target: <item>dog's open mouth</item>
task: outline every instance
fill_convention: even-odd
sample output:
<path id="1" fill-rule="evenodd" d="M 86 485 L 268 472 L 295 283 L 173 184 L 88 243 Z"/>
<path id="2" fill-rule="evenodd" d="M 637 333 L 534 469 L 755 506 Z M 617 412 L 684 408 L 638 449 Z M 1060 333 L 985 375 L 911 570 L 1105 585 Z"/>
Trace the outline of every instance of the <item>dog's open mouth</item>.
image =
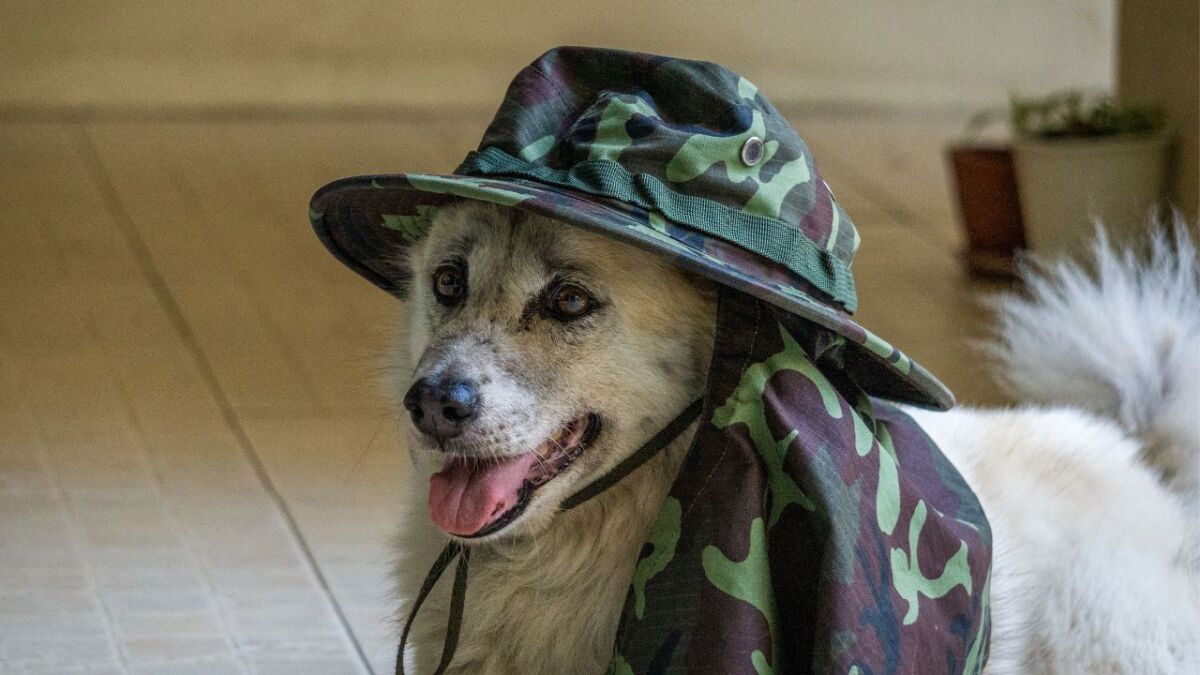
<path id="1" fill-rule="evenodd" d="M 491 460 L 453 456 L 446 459 L 441 471 L 431 477 L 428 506 L 431 519 L 440 529 L 462 538 L 482 537 L 499 531 L 517 519 L 526 508 L 536 490 L 565 471 L 598 434 L 600 423 L 597 415 L 589 414 L 568 423 L 533 450 L 517 456 Z"/>

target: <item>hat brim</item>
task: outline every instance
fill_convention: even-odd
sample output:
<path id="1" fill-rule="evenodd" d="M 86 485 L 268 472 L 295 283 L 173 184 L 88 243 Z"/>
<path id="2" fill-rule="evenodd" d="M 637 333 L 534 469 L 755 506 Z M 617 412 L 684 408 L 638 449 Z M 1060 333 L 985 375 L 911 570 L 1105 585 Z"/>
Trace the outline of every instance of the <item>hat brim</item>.
<path id="1" fill-rule="evenodd" d="M 929 372 L 886 341 L 854 321 L 849 314 L 812 297 L 813 291 L 782 274 L 772 278 L 749 275 L 736 265 L 757 256 L 674 223 L 635 205 L 520 179 L 499 180 L 457 175 L 395 174 L 346 178 L 326 185 L 313 196 L 310 205 L 310 222 L 323 243 L 340 261 L 376 285 L 403 299 L 410 279 L 399 261 L 403 250 L 422 237 L 438 207 L 464 198 L 526 210 L 609 236 L 652 253 L 663 255 L 681 268 L 746 293 L 839 334 L 849 342 L 844 366 L 864 390 L 875 396 L 934 409 L 950 409 L 955 403 L 952 393 Z"/>

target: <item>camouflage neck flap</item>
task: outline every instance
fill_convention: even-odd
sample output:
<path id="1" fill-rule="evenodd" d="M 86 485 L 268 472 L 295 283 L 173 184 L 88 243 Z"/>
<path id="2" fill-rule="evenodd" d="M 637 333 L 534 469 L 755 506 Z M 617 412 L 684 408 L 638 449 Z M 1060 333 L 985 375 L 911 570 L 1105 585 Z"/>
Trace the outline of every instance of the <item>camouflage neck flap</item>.
<path id="1" fill-rule="evenodd" d="M 916 423 L 895 407 L 867 396 L 840 364 L 847 339 L 731 289 L 721 289 L 713 366 L 696 437 L 637 561 L 614 647 L 611 675 L 683 673 L 836 673 L 856 675 L 910 673 L 980 673 L 987 658 L 991 534 L 980 504 L 962 477 Z"/>
<path id="2" fill-rule="evenodd" d="M 912 420 L 897 408 L 867 396 L 840 364 L 846 339 L 732 289 L 720 290 L 716 340 L 706 394 L 620 466 L 562 504 L 565 510 L 579 505 L 640 466 L 698 418 L 699 423 L 687 455 L 636 562 L 614 644 L 609 675 L 747 673 L 843 673 L 851 675 L 981 673 L 988 655 L 991 533 L 979 502 L 957 470 Z M 419 607 L 450 563 L 458 559 L 439 674 L 451 664 L 464 611 L 470 548 L 451 543 L 435 563 L 412 608 L 402 638 L 395 672 L 403 674 L 404 642 Z"/>

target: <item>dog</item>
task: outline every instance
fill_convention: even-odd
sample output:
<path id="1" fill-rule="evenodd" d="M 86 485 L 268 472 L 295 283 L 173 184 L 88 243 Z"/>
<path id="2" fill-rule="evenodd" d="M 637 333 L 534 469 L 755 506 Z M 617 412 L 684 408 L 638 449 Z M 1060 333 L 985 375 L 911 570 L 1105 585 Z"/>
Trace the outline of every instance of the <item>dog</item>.
<path id="1" fill-rule="evenodd" d="M 618 464 L 704 391 L 716 317 L 716 288 L 651 253 L 520 210 L 465 201 L 439 210 L 426 237 L 399 261 L 414 281 L 396 352 L 389 359 L 397 405 L 407 409 L 412 472 L 398 544 L 397 587 L 403 618 L 448 537 L 471 547 L 471 580 L 450 673 L 604 673 L 609 665 L 619 617 L 639 550 L 682 461 L 695 424 L 623 481 L 573 510 L 560 511 L 563 500 Z M 1200 448 L 1200 265 L 1189 237 L 1156 238 L 1147 263 L 1098 244 L 1094 276 L 1069 263 L 1028 275 L 1028 294 L 998 301 L 998 338 L 989 346 L 1003 380 L 1025 405 L 997 410 L 909 411 L 966 477 L 988 514 L 994 537 L 990 673 L 1183 673 L 1200 663 L 1200 564 L 1197 501 Z M 408 673 L 433 673 L 440 658 L 450 610 L 450 583 L 439 583 L 413 624 L 405 660 Z"/>

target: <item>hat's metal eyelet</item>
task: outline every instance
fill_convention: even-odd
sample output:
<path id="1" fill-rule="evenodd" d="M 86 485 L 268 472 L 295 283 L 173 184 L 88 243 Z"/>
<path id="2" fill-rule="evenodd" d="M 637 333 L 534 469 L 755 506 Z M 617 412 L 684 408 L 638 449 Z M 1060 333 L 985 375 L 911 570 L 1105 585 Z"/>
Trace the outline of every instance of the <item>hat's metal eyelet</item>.
<path id="1" fill-rule="evenodd" d="M 746 165 L 751 167 L 756 165 L 762 160 L 764 153 L 764 147 L 763 142 L 759 137 L 752 136 L 746 140 L 741 148 L 740 155 L 742 162 Z"/>

